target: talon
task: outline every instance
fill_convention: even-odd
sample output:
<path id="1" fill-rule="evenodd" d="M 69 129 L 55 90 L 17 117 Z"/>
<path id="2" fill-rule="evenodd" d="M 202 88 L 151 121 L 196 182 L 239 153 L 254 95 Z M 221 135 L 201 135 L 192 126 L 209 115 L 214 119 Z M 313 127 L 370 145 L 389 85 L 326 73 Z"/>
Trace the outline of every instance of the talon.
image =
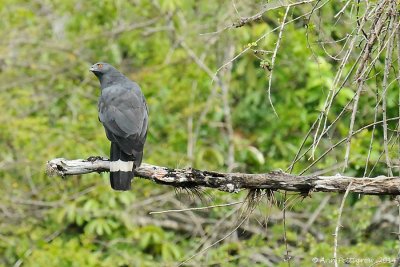
<path id="1" fill-rule="evenodd" d="M 91 156 L 89 157 L 85 160 L 92 162 L 97 161 L 95 160 L 100 160 L 103 158 L 99 156 Z"/>

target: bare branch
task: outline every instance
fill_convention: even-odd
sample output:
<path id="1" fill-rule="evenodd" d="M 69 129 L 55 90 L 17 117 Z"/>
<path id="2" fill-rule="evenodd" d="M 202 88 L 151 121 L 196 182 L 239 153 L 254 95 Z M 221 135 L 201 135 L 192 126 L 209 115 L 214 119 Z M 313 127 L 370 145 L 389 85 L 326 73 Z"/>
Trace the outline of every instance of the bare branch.
<path id="1" fill-rule="evenodd" d="M 234 173 L 226 173 L 210 171 L 204 171 L 191 168 L 183 169 L 177 169 L 147 164 L 141 164 L 143 165 L 135 170 L 136 176 L 153 181 L 159 184 L 163 184 L 178 187 L 206 187 L 213 188 L 231 193 L 239 192 L 240 189 L 262 189 L 292 191 L 304 194 L 314 191 L 323 192 L 337 192 L 344 193 L 347 189 L 351 192 L 370 195 L 400 195 L 400 178 L 381 176 L 373 178 L 358 178 L 340 175 L 330 176 L 322 176 L 318 175 L 302 176 L 291 175 L 281 171 L 272 171 L 268 173 L 258 174 Z M 61 158 L 57 158 L 47 162 L 47 174 L 52 175 L 64 176 L 83 174 L 95 172 L 104 172 L 109 171 L 109 160 L 99 157 L 93 157 L 88 160 L 79 159 L 75 160 L 68 160 Z"/>

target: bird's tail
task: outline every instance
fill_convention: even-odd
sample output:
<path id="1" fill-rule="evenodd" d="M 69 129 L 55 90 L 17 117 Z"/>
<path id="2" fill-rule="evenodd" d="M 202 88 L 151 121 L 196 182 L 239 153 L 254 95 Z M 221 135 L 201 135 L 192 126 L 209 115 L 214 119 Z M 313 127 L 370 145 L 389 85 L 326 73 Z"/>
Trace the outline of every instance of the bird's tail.
<path id="1" fill-rule="evenodd" d="M 111 142 L 110 157 L 110 180 L 111 186 L 114 190 L 118 190 L 125 191 L 131 189 L 131 181 L 134 176 L 133 171 L 135 167 L 133 155 L 128 155 L 119 148 L 117 143 Z"/>

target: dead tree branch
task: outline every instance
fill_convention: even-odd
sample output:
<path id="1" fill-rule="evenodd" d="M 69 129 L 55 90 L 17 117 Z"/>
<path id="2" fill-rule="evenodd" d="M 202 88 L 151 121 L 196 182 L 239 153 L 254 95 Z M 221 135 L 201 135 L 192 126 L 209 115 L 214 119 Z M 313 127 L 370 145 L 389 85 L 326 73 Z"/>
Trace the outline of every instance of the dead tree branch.
<path id="1" fill-rule="evenodd" d="M 157 183 L 178 187 L 208 187 L 232 193 L 238 192 L 241 189 L 259 189 L 280 190 L 298 192 L 304 194 L 311 192 L 335 192 L 344 193 L 347 189 L 351 192 L 369 195 L 400 195 L 400 177 L 394 177 L 380 176 L 373 178 L 358 178 L 339 175 L 331 176 L 309 175 L 311 176 L 298 176 L 289 174 L 282 171 L 272 171 L 268 173 L 260 174 L 232 173 L 226 173 L 211 171 L 204 171 L 191 168 L 183 169 L 177 169 L 147 164 L 141 164 L 143 165 L 135 170 L 136 176 L 153 181 Z M 109 171 L 109 163 L 108 159 L 97 157 L 92 157 L 87 160 L 80 159 L 74 160 L 69 160 L 61 158 L 54 159 L 47 162 L 47 172 L 49 176 L 57 175 L 62 177 L 73 175 L 85 174 L 95 172 L 105 172 Z"/>

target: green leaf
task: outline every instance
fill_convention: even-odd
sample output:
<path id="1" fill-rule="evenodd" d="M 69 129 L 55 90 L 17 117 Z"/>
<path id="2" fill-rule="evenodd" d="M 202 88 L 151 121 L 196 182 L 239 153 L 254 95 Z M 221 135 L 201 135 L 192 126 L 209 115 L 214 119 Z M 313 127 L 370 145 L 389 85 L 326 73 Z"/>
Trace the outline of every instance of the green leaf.
<path id="1" fill-rule="evenodd" d="M 265 159 L 261 151 L 256 148 L 257 147 L 252 146 L 248 146 L 247 149 L 247 150 L 249 153 L 250 158 L 256 162 L 260 165 L 266 164 L 265 163 Z"/>

